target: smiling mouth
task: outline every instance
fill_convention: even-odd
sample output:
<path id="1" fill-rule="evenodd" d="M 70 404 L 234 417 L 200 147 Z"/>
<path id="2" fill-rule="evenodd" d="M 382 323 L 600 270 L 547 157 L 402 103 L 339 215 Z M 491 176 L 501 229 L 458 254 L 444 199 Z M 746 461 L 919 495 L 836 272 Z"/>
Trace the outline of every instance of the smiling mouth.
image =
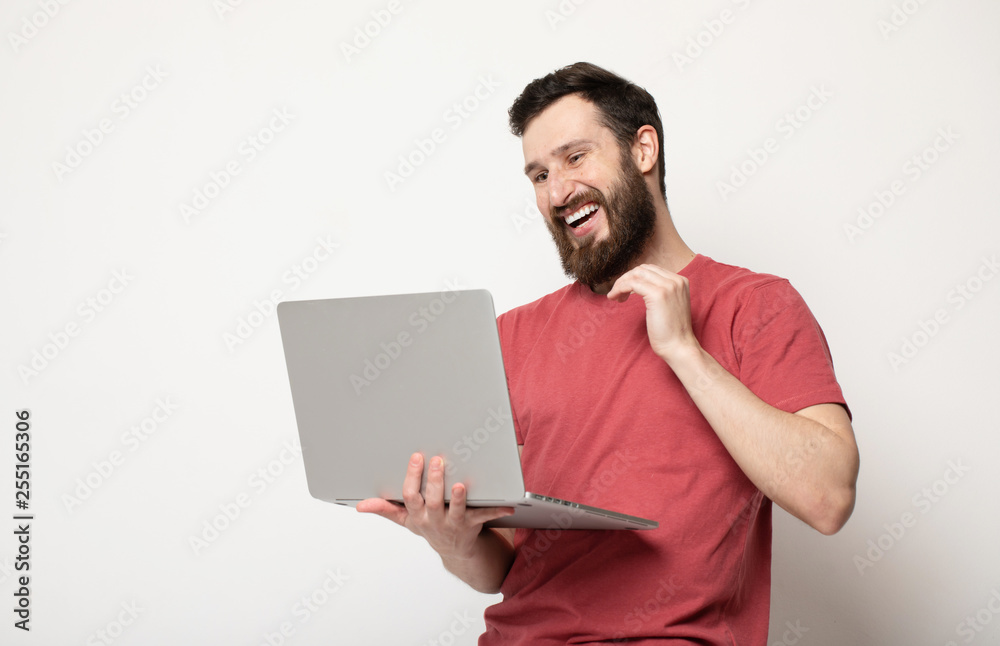
<path id="1" fill-rule="evenodd" d="M 571 214 L 564 217 L 565 223 L 572 228 L 576 228 L 586 223 L 597 210 L 598 210 L 599 206 L 593 202 L 589 202 L 581 207 Z"/>

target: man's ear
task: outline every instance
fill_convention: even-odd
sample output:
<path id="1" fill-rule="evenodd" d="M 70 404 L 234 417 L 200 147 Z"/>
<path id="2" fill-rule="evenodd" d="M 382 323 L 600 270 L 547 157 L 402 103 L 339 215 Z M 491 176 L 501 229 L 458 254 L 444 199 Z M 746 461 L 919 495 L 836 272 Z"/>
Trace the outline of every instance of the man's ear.
<path id="1" fill-rule="evenodd" d="M 659 143 L 656 129 L 649 125 L 645 125 L 638 129 L 632 148 L 633 157 L 640 172 L 645 174 L 651 171 L 655 166 L 658 160 L 659 150 Z"/>

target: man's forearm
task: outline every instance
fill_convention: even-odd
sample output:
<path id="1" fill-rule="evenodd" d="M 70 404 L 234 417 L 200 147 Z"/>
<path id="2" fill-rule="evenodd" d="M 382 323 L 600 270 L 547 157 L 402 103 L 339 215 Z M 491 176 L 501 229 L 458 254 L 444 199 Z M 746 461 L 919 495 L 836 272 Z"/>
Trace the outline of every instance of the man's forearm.
<path id="1" fill-rule="evenodd" d="M 497 593 L 513 562 L 514 552 L 511 544 L 494 530 L 484 527 L 474 545 L 473 553 L 466 558 L 442 556 L 442 561 L 446 569 L 479 592 L 492 594 Z"/>
<path id="2" fill-rule="evenodd" d="M 853 510 L 855 485 L 858 469 L 857 448 L 849 424 L 827 426 L 803 414 L 792 414 L 772 407 L 761 400 L 700 347 L 670 365 L 731 455 L 744 472 L 765 495 L 785 509 L 823 533 L 829 534 L 838 531 Z"/>

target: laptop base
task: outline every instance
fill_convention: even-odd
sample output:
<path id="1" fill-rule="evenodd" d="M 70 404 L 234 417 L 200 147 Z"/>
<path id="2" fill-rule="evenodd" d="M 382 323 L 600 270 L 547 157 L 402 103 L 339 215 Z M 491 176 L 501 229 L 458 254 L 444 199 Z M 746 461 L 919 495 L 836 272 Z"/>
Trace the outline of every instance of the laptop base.
<path id="1" fill-rule="evenodd" d="M 603 510 L 598 508 L 526 492 L 524 499 L 510 500 L 468 501 L 467 506 L 471 508 L 484 507 L 513 507 L 515 514 L 484 523 L 485 527 L 510 528 L 595 530 L 652 529 L 658 528 L 658 522 L 639 517 Z M 341 501 L 336 504 L 355 507 L 360 500 Z M 396 499 L 395 504 L 403 504 Z"/>

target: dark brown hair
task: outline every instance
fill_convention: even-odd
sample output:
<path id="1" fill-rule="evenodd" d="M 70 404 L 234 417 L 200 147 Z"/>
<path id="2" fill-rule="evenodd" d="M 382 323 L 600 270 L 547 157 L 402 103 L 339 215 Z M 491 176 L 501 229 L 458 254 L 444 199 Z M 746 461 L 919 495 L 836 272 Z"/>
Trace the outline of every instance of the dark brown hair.
<path id="1" fill-rule="evenodd" d="M 595 105 L 600 113 L 602 125 L 611 130 L 623 151 L 627 151 L 634 142 L 638 129 L 644 125 L 650 125 L 655 129 L 659 140 L 658 167 L 660 189 L 665 198 L 665 177 L 662 122 L 655 101 L 646 90 L 615 74 L 591 63 L 579 62 L 555 71 L 528 84 L 508 110 L 510 129 L 514 135 L 521 137 L 528 123 L 558 99 L 575 93 Z"/>

